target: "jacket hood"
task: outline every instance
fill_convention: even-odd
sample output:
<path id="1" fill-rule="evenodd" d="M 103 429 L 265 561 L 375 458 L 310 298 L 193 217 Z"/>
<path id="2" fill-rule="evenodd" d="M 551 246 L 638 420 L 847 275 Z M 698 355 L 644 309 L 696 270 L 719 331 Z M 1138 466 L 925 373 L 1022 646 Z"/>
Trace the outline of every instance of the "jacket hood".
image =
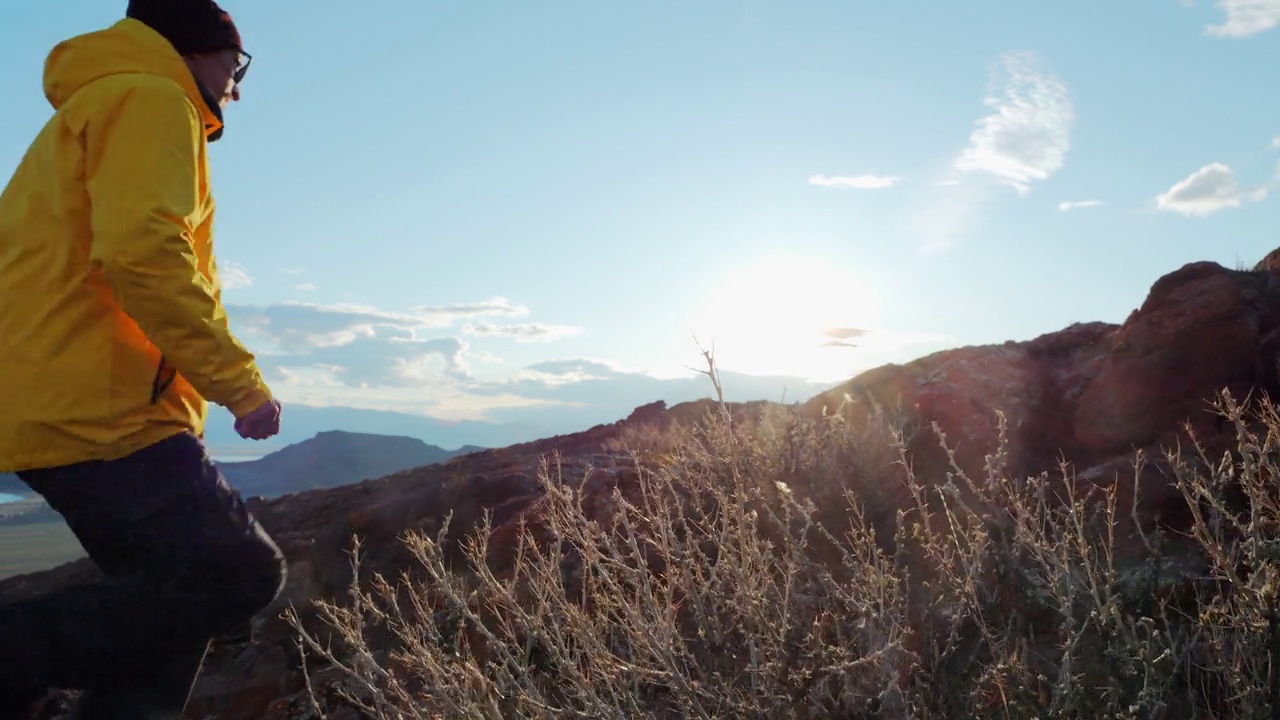
<path id="1" fill-rule="evenodd" d="M 105 29 L 74 37 L 56 45 L 46 59 L 43 82 L 45 96 L 56 110 L 80 89 L 97 80 L 111 75 L 140 73 L 161 76 L 176 82 L 185 92 L 200 112 L 208 135 L 217 136 L 223 128 L 221 113 L 198 84 L 183 59 L 165 38 L 141 22 L 131 19 L 124 19 Z"/>

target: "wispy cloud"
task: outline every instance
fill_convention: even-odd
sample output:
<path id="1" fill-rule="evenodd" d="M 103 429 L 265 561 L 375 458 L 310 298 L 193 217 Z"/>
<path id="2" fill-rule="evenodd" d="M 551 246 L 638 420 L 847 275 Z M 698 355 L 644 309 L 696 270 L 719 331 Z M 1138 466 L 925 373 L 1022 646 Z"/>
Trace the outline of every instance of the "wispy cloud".
<path id="1" fill-rule="evenodd" d="M 545 361 L 533 364 L 516 373 L 507 385 L 522 385 L 526 391 L 530 390 L 530 385 L 540 385 L 544 388 L 555 388 L 577 383 L 614 379 L 626 376 L 626 372 L 607 362 L 581 358 L 576 359 Z"/>
<path id="2" fill-rule="evenodd" d="M 475 393 L 469 389 L 472 381 L 442 371 L 442 367 L 433 368 L 431 362 L 425 362 L 416 370 L 422 378 L 410 381 L 376 382 L 363 381 L 347 367 L 320 363 L 310 365 L 268 366 L 267 373 L 274 390 L 285 402 L 317 406 L 340 406 L 371 410 L 395 411 L 453 421 L 475 420 L 480 421 L 494 420 L 492 412 L 534 406 L 542 410 L 560 404 L 553 400 L 524 397 L 511 392 Z M 443 366 L 443 361 L 436 361 L 436 365 Z"/>
<path id="3" fill-rule="evenodd" d="M 531 437 L 543 437 L 580 430 L 626 417 L 634 408 L 659 400 L 672 404 L 713 396 L 714 388 L 703 375 L 689 370 L 676 377 L 663 378 L 596 359 L 579 358 L 543 361 L 525 365 L 504 379 L 490 380 L 466 379 L 437 374 L 422 382 L 403 386 L 370 385 L 362 387 L 353 385 L 344 367 L 324 364 L 285 367 L 270 374 L 285 402 L 405 412 L 451 421 L 470 420 L 517 423 L 530 427 Z M 724 369 L 719 375 L 728 401 L 771 399 L 803 400 L 829 388 L 830 384 L 783 376 L 749 376 Z"/>
<path id="4" fill-rule="evenodd" d="M 689 371 L 663 377 L 635 368 L 627 369 L 603 359 L 538 357 L 540 342 L 582 332 L 583 328 L 544 322 L 512 321 L 512 317 L 531 312 L 525 307 L 499 297 L 487 301 L 423 307 L 408 311 L 394 311 L 372 306 L 284 303 L 265 306 L 229 305 L 231 328 L 254 351 L 268 381 L 285 402 L 400 411 L 449 420 L 490 420 L 499 422 L 556 423 L 555 433 L 584 428 L 623 417 L 637 406 L 662 399 L 670 403 L 711 395 L 712 387 L 701 374 Z M 908 359 L 940 339 L 874 330 L 834 322 L 822 328 L 822 338 L 841 347 L 857 346 L 856 350 L 824 349 L 839 382 L 869 367 Z M 717 358 L 728 395 L 744 399 L 801 398 L 831 386 L 826 375 L 801 377 L 799 372 L 745 373 L 732 357 Z M 508 338 L 528 345 L 492 342 L 495 338 Z M 690 364 L 697 365 L 697 353 L 690 347 Z M 485 345 L 486 353 L 472 347 L 472 342 Z"/>
<path id="5" fill-rule="evenodd" d="M 969 145 L 955 161 L 955 169 L 965 172 L 981 172 L 993 175 L 1000 181 L 1015 188 L 1020 195 L 1027 195 L 1032 182 L 1045 180 L 1064 166 L 1074 111 L 1066 86 L 1055 77 L 1040 68 L 1038 58 L 1032 52 L 1005 53 L 993 77 L 992 90 L 983 102 L 994 111 L 977 121 L 977 126 L 971 134 Z"/>
<path id="6" fill-rule="evenodd" d="M 289 383 L 319 384 L 358 390 L 373 390 L 379 388 L 410 388 L 444 379 L 452 381 L 467 381 L 471 377 L 468 344 L 460 338 L 450 337 L 405 341 L 391 338 L 363 337 L 346 344 L 316 347 L 294 352 L 261 354 L 259 360 L 268 376 Z M 256 347 L 256 336 L 250 334 L 245 336 L 251 347 Z"/>
<path id="7" fill-rule="evenodd" d="M 416 308 L 406 312 L 396 312 L 352 304 L 326 305 L 298 302 L 287 302 L 269 306 L 234 306 L 228 310 L 235 314 L 238 326 L 258 337 L 268 352 L 303 353 L 315 348 L 339 347 L 349 345 L 362 338 L 404 341 L 418 341 L 423 339 L 419 331 L 448 328 L 461 319 L 485 315 L 516 316 L 528 314 L 528 309 L 500 297 L 480 303 Z"/>
<path id="8" fill-rule="evenodd" d="M 547 342 L 580 334 L 584 331 L 581 327 L 553 325 L 538 323 L 507 325 L 499 325 L 490 323 L 467 324 L 462 328 L 465 334 L 483 337 L 509 338 L 522 342 Z"/>
<path id="9" fill-rule="evenodd" d="M 237 289 L 252 286 L 253 280 L 247 270 L 240 264 L 233 262 L 229 262 L 224 264 L 220 264 L 218 268 L 218 275 L 223 288 L 226 289 Z"/>
<path id="10" fill-rule="evenodd" d="M 1226 164 L 1212 163 L 1201 168 L 1183 180 L 1175 184 L 1166 192 L 1155 198 L 1158 210 L 1173 212 L 1186 216 L 1206 217 L 1223 209 L 1240 206 L 1246 200 L 1260 201 L 1267 195 L 1267 187 L 1261 187 L 1247 190 L 1240 187 L 1233 172 Z"/>
<path id="11" fill-rule="evenodd" d="M 1102 205 L 1104 201 L 1098 200 L 1087 200 L 1083 201 L 1065 201 L 1060 203 L 1058 207 L 1060 211 L 1069 211 L 1074 209 L 1083 208 L 1094 207 Z"/>
<path id="12" fill-rule="evenodd" d="M 889 187 L 900 181 L 900 177 L 892 176 L 886 176 L 871 174 L 864 174 L 856 176 L 841 176 L 829 177 L 819 174 L 809 178 L 809 184 L 824 187 L 846 189 L 880 189 Z"/>
<path id="13" fill-rule="evenodd" d="M 1280 136 L 1275 136 L 1272 140 L 1272 147 L 1280 150 Z"/>
<path id="14" fill-rule="evenodd" d="M 829 338 L 841 340 L 848 340 L 868 335 L 869 331 L 861 328 L 837 327 L 831 327 L 822 331 L 822 335 Z"/>
<path id="15" fill-rule="evenodd" d="M 465 318 L 488 315 L 524 316 L 529 314 L 529 309 L 525 306 L 514 304 L 505 298 L 497 297 L 478 303 L 448 305 L 444 306 L 430 306 L 413 308 L 412 312 L 419 315 L 444 320 L 451 322 Z"/>
<path id="16" fill-rule="evenodd" d="M 1206 34 L 1222 38 L 1238 38 L 1251 36 L 1274 28 L 1280 25 L 1280 0 L 1217 0 L 1216 7 L 1226 15 L 1223 23 L 1205 26 Z"/>
<path id="17" fill-rule="evenodd" d="M 977 120 L 967 145 L 931 185 L 930 194 L 924 205 L 909 221 L 919 239 L 918 252 L 932 256 L 946 252 L 981 223 L 990 203 L 999 199 L 996 193 L 1002 185 L 1014 187 L 1020 197 L 1027 195 L 1033 182 L 1045 180 L 1062 168 L 1065 162 L 1074 112 L 1066 87 L 1056 78 L 1041 68 L 1037 56 L 1027 52 L 1011 52 L 1003 55 L 993 70 L 985 103 L 994 112 Z"/>
<path id="18" fill-rule="evenodd" d="M 822 343 L 822 347 L 858 347 L 859 343 L 851 342 L 855 339 L 864 337 L 868 334 L 867 330 L 859 328 L 833 327 L 823 330 L 821 334 L 825 339 Z"/>
<path id="19" fill-rule="evenodd" d="M 501 362 L 498 357 L 473 351 L 463 335 L 514 339 L 519 342 L 545 342 L 582 332 L 582 328 L 544 323 L 507 324 L 493 320 L 529 314 L 528 308 L 500 297 L 480 302 L 421 307 L 406 311 L 390 311 L 375 307 L 347 304 L 331 305 L 291 302 L 262 306 L 229 305 L 233 330 L 253 349 L 272 378 L 313 399 L 330 390 L 333 401 L 350 402 L 364 392 L 373 398 L 388 389 L 410 389 L 442 383 L 456 388 L 484 385 L 472 375 L 472 363 L 491 364 Z"/>
<path id="20" fill-rule="evenodd" d="M 317 286 L 312 283 L 303 283 L 294 286 L 294 290 L 305 291 L 313 291 L 317 290 Z"/>

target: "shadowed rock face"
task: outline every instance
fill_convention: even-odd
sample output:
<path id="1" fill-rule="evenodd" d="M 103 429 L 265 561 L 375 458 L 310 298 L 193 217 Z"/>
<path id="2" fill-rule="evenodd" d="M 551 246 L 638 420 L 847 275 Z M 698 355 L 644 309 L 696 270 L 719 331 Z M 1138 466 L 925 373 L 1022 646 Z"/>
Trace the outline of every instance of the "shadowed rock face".
<path id="1" fill-rule="evenodd" d="M 1123 324 L 1082 323 L 1026 341 L 947 350 L 905 365 L 891 365 L 869 371 L 807 403 L 811 411 L 840 409 L 856 423 L 868 417 L 874 404 L 897 409 L 899 421 L 919 429 L 909 445 L 917 477 L 939 479 L 951 466 L 929 425 L 936 422 L 955 452 L 955 463 L 973 479 L 985 478 L 987 456 L 998 446 L 1000 412 L 1005 417 L 1008 446 L 1006 473 L 1013 478 L 1057 472 L 1065 459 L 1079 476 L 1102 486 L 1116 483 L 1123 504 L 1132 497 L 1134 451 L 1144 450 L 1151 461 L 1137 481 L 1142 500 L 1141 522 L 1178 525 L 1180 498 L 1170 486 L 1161 461 L 1164 448 L 1189 447 L 1188 429 L 1210 451 L 1218 454 L 1234 446 L 1234 435 L 1212 408 L 1217 393 L 1227 389 L 1237 400 L 1277 395 L 1277 345 L 1280 334 L 1280 270 L 1233 271 L 1211 262 L 1189 264 L 1157 280 L 1144 302 Z M 893 507 L 906 507 L 909 499 L 903 490 L 886 501 Z"/>
<path id="2" fill-rule="evenodd" d="M 1184 422 L 1212 452 L 1232 447 L 1233 429 L 1221 427 L 1209 404 L 1223 388 L 1238 398 L 1277 390 L 1276 354 L 1280 323 L 1280 278 L 1268 265 L 1251 272 L 1233 271 L 1212 263 L 1193 263 L 1161 278 L 1125 324 L 1083 323 L 1027 341 L 948 350 L 905 364 L 875 368 L 804 404 L 807 411 L 839 410 L 856 423 L 871 418 L 875 404 L 894 409 L 902 422 L 920 428 L 908 445 L 916 476 L 927 482 L 943 480 L 950 461 L 927 428 L 935 422 L 955 451 L 955 463 L 973 478 L 982 477 L 999 435 L 998 413 L 1004 414 L 1009 441 L 1006 474 L 1013 479 L 1057 470 L 1063 458 L 1071 461 L 1077 476 L 1103 486 L 1116 483 L 1124 504 L 1132 491 L 1134 451 L 1147 450 L 1154 459 L 1162 448 L 1185 439 Z M 534 516 L 543 490 L 537 477 L 540 459 L 557 455 L 567 483 L 579 483 L 590 468 L 584 504 L 606 506 L 608 493 L 635 481 L 627 458 L 606 452 L 607 444 L 629 426 L 695 418 L 712 407 L 704 401 L 667 409 L 661 402 L 638 409 L 628 420 L 579 433 L 480 453 L 354 485 L 249 502 L 290 559 L 290 581 L 280 600 L 260 616 L 255 641 L 216 647 L 193 699 L 190 716 L 237 720 L 303 717 L 302 682 L 288 628 L 277 614 L 291 603 L 303 608 L 310 597 L 341 597 L 350 581 L 349 539 L 358 534 L 362 541 L 362 573 L 397 577 L 409 561 L 398 537 L 410 529 L 434 535 L 452 510 L 451 538 L 457 538 L 491 511 L 494 525 L 492 557 L 500 559 L 516 518 Z M 1174 511 L 1178 499 L 1158 461 L 1139 476 L 1140 522 L 1176 525 L 1186 521 Z M 0 583 L 0 602 L 97 577 L 92 562 L 86 561 Z M 906 506 L 909 498 L 886 477 L 873 489 L 883 512 Z M 321 686 L 338 678 L 324 673 L 312 680 Z"/>

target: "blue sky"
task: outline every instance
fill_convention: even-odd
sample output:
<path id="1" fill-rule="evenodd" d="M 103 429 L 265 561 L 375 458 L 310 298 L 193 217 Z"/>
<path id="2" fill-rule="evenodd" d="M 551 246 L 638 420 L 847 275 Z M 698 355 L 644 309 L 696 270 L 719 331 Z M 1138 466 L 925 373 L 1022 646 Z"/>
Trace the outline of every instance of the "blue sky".
<path id="1" fill-rule="evenodd" d="M 1022 340 L 1081 321 L 1123 322 L 1158 277 L 1194 260 L 1251 264 L 1280 244 L 1280 75 L 1280 0 L 1016 2 L 805 2 L 790 1 L 490 2 L 226 0 L 255 59 L 223 141 L 213 146 L 216 238 L 233 325 L 262 359 L 273 388 L 286 402 L 391 409 L 445 418 L 499 421 L 562 403 L 590 403 L 575 389 L 591 377 L 621 384 L 690 375 L 702 361 L 690 332 L 715 348 L 724 369 L 833 384 L 868 368 L 961 345 Z M 57 40 L 114 22 L 125 2 L 62 0 L 9 7 L 0 38 L 0 172 L 6 179 L 50 111 L 39 86 L 43 59 Z"/>

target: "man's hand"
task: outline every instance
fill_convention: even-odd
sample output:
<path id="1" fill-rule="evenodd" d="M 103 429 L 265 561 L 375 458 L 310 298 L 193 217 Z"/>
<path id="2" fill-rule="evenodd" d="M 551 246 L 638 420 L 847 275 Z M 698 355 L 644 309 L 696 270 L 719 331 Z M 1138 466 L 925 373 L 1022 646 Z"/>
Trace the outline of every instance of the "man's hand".
<path id="1" fill-rule="evenodd" d="M 274 436 L 279 432 L 280 426 L 281 405 L 278 401 L 273 400 L 260 406 L 235 422 L 235 428 L 242 438 L 248 439 L 261 440 Z"/>

